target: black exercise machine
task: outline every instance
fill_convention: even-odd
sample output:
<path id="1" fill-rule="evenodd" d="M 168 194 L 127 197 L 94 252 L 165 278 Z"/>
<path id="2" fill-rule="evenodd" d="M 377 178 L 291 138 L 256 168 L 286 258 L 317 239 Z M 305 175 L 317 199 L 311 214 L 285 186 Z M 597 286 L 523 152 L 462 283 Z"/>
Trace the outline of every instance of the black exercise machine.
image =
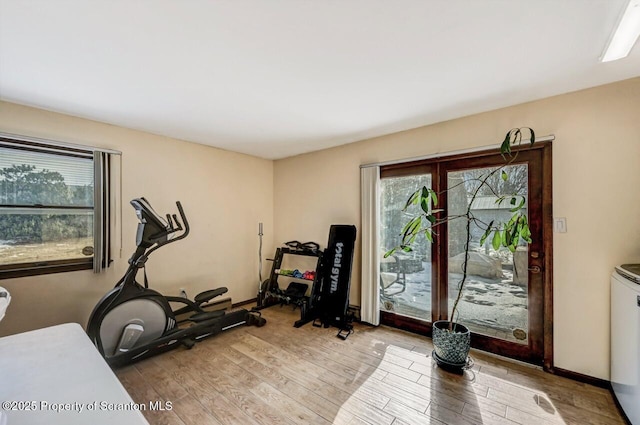
<path id="1" fill-rule="evenodd" d="M 176 215 L 166 215 L 166 220 L 156 213 L 145 198 L 137 198 L 131 201 L 139 221 L 136 238 L 137 249 L 129 260 L 129 266 L 123 278 L 101 299 L 92 312 L 87 327 L 87 334 L 108 363 L 113 366 L 124 365 L 183 345 L 189 348 L 202 339 L 241 325 L 263 326 L 266 322 L 259 312 L 242 309 L 228 313 L 224 311 L 206 311 L 202 308 L 207 302 L 227 292 L 227 288 L 223 287 L 205 291 L 195 296 L 193 301 L 183 297 L 165 296 L 149 288 L 145 271 L 143 286 L 136 281 L 138 270 L 143 268 L 150 254 L 161 247 L 185 238 L 189 233 L 189 225 L 180 202 L 176 203 L 184 228 Z M 170 303 L 179 303 L 183 306 L 176 310 L 171 309 Z M 176 315 L 189 314 L 188 318 L 178 322 Z"/>
<path id="2" fill-rule="evenodd" d="M 270 278 L 262 282 L 258 295 L 258 309 L 266 308 L 273 305 L 293 303 L 300 308 L 301 318 L 293 324 L 296 328 L 312 321 L 315 327 L 325 327 L 334 326 L 340 329 L 337 336 L 345 340 L 352 332 L 353 315 L 349 308 L 349 297 L 352 265 L 356 235 L 356 227 L 352 225 L 331 225 L 327 247 L 323 252 L 316 244 L 311 243 L 301 244 L 294 241 L 287 243 L 286 247 L 277 248 L 271 272 Z M 284 255 L 295 255 L 313 257 L 317 257 L 316 271 L 309 296 L 299 296 L 304 284 L 292 282 L 286 290 L 281 290 L 277 282 Z"/>

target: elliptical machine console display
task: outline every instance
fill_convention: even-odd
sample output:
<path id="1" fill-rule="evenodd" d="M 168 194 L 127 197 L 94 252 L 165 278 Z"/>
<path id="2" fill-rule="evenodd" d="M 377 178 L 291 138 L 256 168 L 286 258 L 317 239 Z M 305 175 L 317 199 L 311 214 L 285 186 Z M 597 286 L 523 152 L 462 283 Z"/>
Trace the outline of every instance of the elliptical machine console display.
<path id="1" fill-rule="evenodd" d="M 129 266 L 125 274 L 111 291 L 102 298 L 92 312 L 86 329 L 89 337 L 108 363 L 113 366 L 124 365 L 177 347 L 181 345 L 191 348 L 197 341 L 240 325 L 263 326 L 266 322 L 259 312 L 242 309 L 228 313 L 221 311 L 204 311 L 203 305 L 228 291 L 223 287 L 202 292 L 195 297 L 193 301 L 183 297 L 165 296 L 149 288 L 146 276 L 142 285 L 136 281 L 138 270 L 143 268 L 150 254 L 161 247 L 185 238 L 190 233 L 189 225 L 180 201 L 176 203 L 180 216 L 167 214 L 166 219 L 155 212 L 147 200 L 142 197 L 130 201 L 139 220 L 136 236 L 136 250 L 129 260 Z M 189 314 L 187 319 L 178 322 L 175 316 Z M 173 310 L 169 302 L 182 304 L 181 308 Z"/>

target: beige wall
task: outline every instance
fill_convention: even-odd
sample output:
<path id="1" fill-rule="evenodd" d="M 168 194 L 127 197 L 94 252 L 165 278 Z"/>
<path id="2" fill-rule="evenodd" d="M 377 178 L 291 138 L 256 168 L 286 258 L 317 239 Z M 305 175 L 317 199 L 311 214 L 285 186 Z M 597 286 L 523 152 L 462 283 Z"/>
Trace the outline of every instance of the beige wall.
<path id="1" fill-rule="evenodd" d="M 354 223 L 360 231 L 360 196 L 359 165 L 363 164 L 459 150 L 499 143 L 509 128 L 532 126 L 540 136 L 553 134 L 557 137 L 553 145 L 553 182 L 554 216 L 567 218 L 568 233 L 554 235 L 554 334 L 555 366 L 603 379 L 609 378 L 609 277 L 615 264 L 640 260 L 640 170 L 640 77 L 630 80 L 463 118 L 304 155 L 276 161 L 274 171 L 274 188 L 275 242 L 313 240 L 326 245 L 329 225 L 333 223 Z M 359 305 L 360 290 L 359 246 L 354 262 L 351 302 Z"/>
<path id="2" fill-rule="evenodd" d="M 160 249 L 149 258 L 147 270 L 152 287 L 164 293 L 177 295 L 183 286 L 190 296 L 215 286 L 227 286 L 234 302 L 255 298 L 258 286 L 258 222 L 265 222 L 265 246 L 272 247 L 273 221 L 273 161 L 258 158 L 91 121 L 4 102 L 0 102 L 0 132 L 4 132 L 114 149 L 122 151 L 123 246 L 121 257 L 117 245 L 115 251 L 115 263 L 106 273 L 99 275 L 86 271 L 4 280 L 0 282 L 12 294 L 12 302 L 5 318 L 0 324 L 0 336 L 71 321 L 85 325 L 94 305 L 120 278 L 135 247 L 136 216 L 127 201 L 144 195 L 159 213 L 176 212 L 175 201 L 181 200 L 192 228 L 191 234 L 185 239 Z M 119 245 L 119 236 L 114 242 Z"/>

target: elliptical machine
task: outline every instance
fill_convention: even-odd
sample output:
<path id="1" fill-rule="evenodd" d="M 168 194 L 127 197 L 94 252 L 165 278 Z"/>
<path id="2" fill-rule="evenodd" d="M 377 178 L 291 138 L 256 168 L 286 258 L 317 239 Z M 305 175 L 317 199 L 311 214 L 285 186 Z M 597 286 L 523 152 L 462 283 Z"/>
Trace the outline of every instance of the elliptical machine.
<path id="1" fill-rule="evenodd" d="M 120 366 L 176 348 L 181 345 L 192 348 L 197 341 L 243 324 L 248 325 L 263 326 L 266 322 L 259 312 L 242 309 L 228 313 L 221 311 L 205 311 L 202 306 L 214 298 L 227 292 L 226 286 L 199 293 L 192 301 L 183 297 L 165 296 L 149 288 L 145 272 L 144 287 L 135 280 L 138 270 L 143 268 L 151 253 L 163 246 L 185 238 L 189 233 L 189 225 L 180 202 L 176 203 L 184 228 L 176 215 L 167 214 L 165 219 L 156 213 L 144 197 L 131 200 L 139 221 L 136 238 L 137 249 L 129 260 L 129 266 L 123 278 L 101 299 L 92 312 L 87 327 L 87 334 L 110 366 Z M 181 308 L 173 311 L 169 302 L 182 304 Z M 192 314 L 186 319 L 178 321 L 175 316 L 186 314 Z"/>

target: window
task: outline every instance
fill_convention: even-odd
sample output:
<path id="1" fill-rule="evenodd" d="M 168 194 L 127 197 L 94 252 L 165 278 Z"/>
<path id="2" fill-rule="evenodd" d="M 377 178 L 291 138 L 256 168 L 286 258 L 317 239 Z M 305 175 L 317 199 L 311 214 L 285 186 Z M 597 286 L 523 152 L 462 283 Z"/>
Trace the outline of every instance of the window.
<path id="1" fill-rule="evenodd" d="M 87 149 L 64 147 L 58 145 L 0 137 L 0 279 L 32 275 L 94 268 L 97 272 L 109 263 L 108 201 L 109 197 L 109 155 Z"/>

